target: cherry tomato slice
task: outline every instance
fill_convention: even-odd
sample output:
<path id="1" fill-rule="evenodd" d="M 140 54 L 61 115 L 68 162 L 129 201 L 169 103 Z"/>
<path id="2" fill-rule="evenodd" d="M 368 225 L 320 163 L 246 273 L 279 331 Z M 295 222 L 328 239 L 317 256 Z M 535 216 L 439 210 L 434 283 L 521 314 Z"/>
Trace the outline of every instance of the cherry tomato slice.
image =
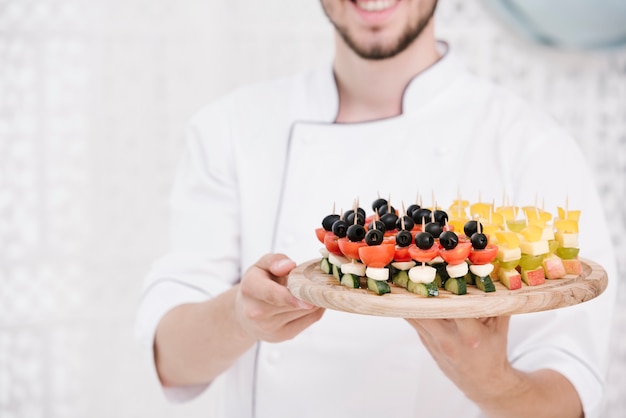
<path id="1" fill-rule="evenodd" d="M 382 245 L 368 246 L 366 245 L 359 248 L 358 250 L 361 261 L 368 267 L 381 268 L 385 267 L 394 260 L 395 249 L 395 245 L 389 244 L 380 244 Z"/>
<path id="2" fill-rule="evenodd" d="M 327 232 L 324 239 L 324 244 L 327 250 L 331 253 L 335 255 L 343 255 L 338 245 L 338 241 L 339 239 L 335 234 L 331 232 Z"/>
<path id="3" fill-rule="evenodd" d="M 396 246 L 395 249 L 394 257 L 394 261 L 403 262 L 410 261 L 412 260 L 411 256 L 409 252 L 409 247 L 400 247 Z"/>
<path id="4" fill-rule="evenodd" d="M 459 264 L 467 259 L 471 251 L 472 247 L 470 242 L 464 242 L 460 241 L 454 249 L 448 250 L 442 249 L 439 253 L 443 260 L 452 265 Z"/>
<path id="5" fill-rule="evenodd" d="M 497 245 L 488 245 L 485 249 L 479 250 L 472 248 L 468 257 L 470 262 L 473 264 L 479 264 L 477 265 L 486 264 L 493 262 L 497 255 L 498 249 Z"/>
<path id="6" fill-rule="evenodd" d="M 324 244 L 324 241 L 326 234 L 327 231 L 322 227 L 315 229 L 315 233 L 318 240 L 323 244 Z"/>
<path id="7" fill-rule="evenodd" d="M 371 224 L 374 220 L 377 220 L 377 215 L 373 214 L 369 216 L 365 219 L 365 225 L 367 226 Z"/>
<path id="8" fill-rule="evenodd" d="M 421 249 L 414 244 L 413 244 L 408 247 L 411 258 L 416 261 L 421 262 L 427 262 L 431 260 L 437 256 L 439 252 L 439 249 L 437 245 L 434 245 L 430 248 L 425 250 Z"/>
<path id="9" fill-rule="evenodd" d="M 360 260 L 359 252 L 359 248 L 367 245 L 364 240 L 356 242 L 352 242 L 346 237 L 338 239 L 338 245 L 340 250 L 342 254 L 351 259 L 356 260 Z"/>

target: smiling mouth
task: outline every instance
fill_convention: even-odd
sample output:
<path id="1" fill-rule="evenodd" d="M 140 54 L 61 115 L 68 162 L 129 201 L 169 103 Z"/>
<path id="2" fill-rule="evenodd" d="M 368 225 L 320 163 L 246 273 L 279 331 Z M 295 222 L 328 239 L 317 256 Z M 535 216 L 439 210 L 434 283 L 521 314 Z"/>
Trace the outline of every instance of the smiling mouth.
<path id="1" fill-rule="evenodd" d="M 358 8 L 364 11 L 371 12 L 378 12 L 386 10 L 392 7 L 396 4 L 397 0 L 351 0 Z"/>

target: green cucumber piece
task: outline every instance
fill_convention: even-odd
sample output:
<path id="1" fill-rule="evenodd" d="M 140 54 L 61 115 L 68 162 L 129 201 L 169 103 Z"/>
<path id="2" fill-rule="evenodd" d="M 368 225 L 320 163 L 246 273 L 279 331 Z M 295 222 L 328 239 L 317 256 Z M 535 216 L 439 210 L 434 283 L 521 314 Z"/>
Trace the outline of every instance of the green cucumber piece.
<path id="1" fill-rule="evenodd" d="M 356 275 L 350 274 L 343 274 L 340 281 L 341 284 L 349 288 L 359 288 L 360 286 L 360 277 Z"/>
<path id="2" fill-rule="evenodd" d="M 320 269 L 326 274 L 332 274 L 332 266 L 329 261 L 328 258 L 322 258 L 322 259 L 320 263 Z"/>
<path id="3" fill-rule="evenodd" d="M 395 274 L 393 275 L 392 282 L 394 285 L 405 288 L 407 287 L 409 279 L 408 272 L 404 270 L 396 270 Z"/>
<path id="4" fill-rule="evenodd" d="M 437 285 L 434 281 L 430 283 L 426 284 L 422 283 L 417 283 L 409 280 L 407 286 L 407 290 L 413 293 L 426 297 L 433 297 L 438 296 L 439 293 Z"/>
<path id="5" fill-rule="evenodd" d="M 449 277 L 449 275 L 446 269 L 446 267 L 447 263 L 435 263 L 430 266 L 434 268 L 435 268 L 437 272 L 436 274 L 435 281 L 436 283 L 439 288 L 443 288 L 445 282 Z"/>
<path id="6" fill-rule="evenodd" d="M 472 274 L 476 287 L 481 290 L 485 292 L 492 292 L 496 291 L 495 286 L 490 276 L 485 276 L 483 277 Z"/>
<path id="7" fill-rule="evenodd" d="M 476 283 L 477 276 L 470 271 L 468 271 L 468 272 L 464 277 L 466 284 L 473 285 L 477 284 Z"/>
<path id="8" fill-rule="evenodd" d="M 367 278 L 367 288 L 377 294 L 380 295 L 387 293 L 390 293 L 391 291 L 389 284 L 385 281 L 380 281 L 369 278 Z"/>
<path id="9" fill-rule="evenodd" d="M 450 278 L 445 282 L 444 287 L 447 291 L 458 295 L 462 295 L 467 293 L 466 282 L 464 276 L 459 278 Z"/>
<path id="10" fill-rule="evenodd" d="M 332 275 L 340 282 L 343 275 L 343 274 L 341 271 L 340 267 L 337 267 L 339 266 L 333 264 L 332 267 Z"/>

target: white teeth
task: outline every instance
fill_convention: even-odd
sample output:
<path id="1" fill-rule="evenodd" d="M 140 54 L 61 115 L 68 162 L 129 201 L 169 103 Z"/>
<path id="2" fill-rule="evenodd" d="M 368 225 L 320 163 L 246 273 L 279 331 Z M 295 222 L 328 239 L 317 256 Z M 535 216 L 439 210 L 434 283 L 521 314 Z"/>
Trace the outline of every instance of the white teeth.
<path id="1" fill-rule="evenodd" d="M 387 9 L 391 7 L 395 4 L 396 0 L 375 0 L 373 1 L 357 1 L 356 3 L 359 8 L 366 11 L 373 12 L 382 11 Z"/>

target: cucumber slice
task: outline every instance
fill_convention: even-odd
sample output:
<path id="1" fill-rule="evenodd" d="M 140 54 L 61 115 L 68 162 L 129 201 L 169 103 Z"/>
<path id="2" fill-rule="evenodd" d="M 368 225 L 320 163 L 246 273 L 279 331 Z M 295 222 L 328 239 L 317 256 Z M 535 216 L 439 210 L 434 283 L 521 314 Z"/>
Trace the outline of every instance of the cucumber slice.
<path id="1" fill-rule="evenodd" d="M 476 283 L 476 277 L 480 277 L 471 272 L 470 270 L 464 277 L 466 282 L 466 284 L 473 285 L 477 284 Z"/>
<path id="2" fill-rule="evenodd" d="M 481 290 L 485 292 L 492 292 L 496 291 L 494 284 L 490 276 L 483 276 L 483 277 L 472 274 L 472 276 L 475 282 L 476 287 Z"/>
<path id="3" fill-rule="evenodd" d="M 394 285 L 406 288 L 409 280 L 409 277 L 407 271 L 403 270 L 397 270 L 393 276 L 392 278 L 392 282 Z"/>
<path id="4" fill-rule="evenodd" d="M 367 280 L 367 288 L 377 294 L 380 295 L 387 293 L 390 293 L 391 291 L 390 287 L 386 281 L 375 280 L 368 277 Z"/>
<path id="5" fill-rule="evenodd" d="M 343 275 L 340 281 L 341 284 L 349 288 L 359 288 L 360 286 L 360 277 L 356 275 L 350 274 L 343 274 Z"/>
<path id="6" fill-rule="evenodd" d="M 430 265 L 435 268 L 437 271 L 435 279 L 436 284 L 437 283 L 438 287 L 443 288 L 444 285 L 446 280 L 450 277 L 446 269 L 446 263 L 434 263 Z"/>
<path id="7" fill-rule="evenodd" d="M 322 258 L 322 259 L 320 263 L 320 269 L 326 274 L 332 274 L 332 266 L 329 261 L 328 258 Z"/>
<path id="8" fill-rule="evenodd" d="M 407 284 L 407 290 L 413 293 L 426 297 L 433 297 L 438 296 L 439 292 L 438 291 L 438 287 L 434 281 L 430 283 L 426 284 L 422 283 L 417 283 L 409 280 Z"/>
<path id="9" fill-rule="evenodd" d="M 459 295 L 465 294 L 467 293 L 465 277 L 460 278 L 450 278 L 446 281 L 444 286 L 446 290 L 452 293 Z"/>
<path id="10" fill-rule="evenodd" d="M 342 271 L 341 273 L 341 268 L 334 264 L 332 264 L 332 275 L 340 282 L 343 275 Z"/>

